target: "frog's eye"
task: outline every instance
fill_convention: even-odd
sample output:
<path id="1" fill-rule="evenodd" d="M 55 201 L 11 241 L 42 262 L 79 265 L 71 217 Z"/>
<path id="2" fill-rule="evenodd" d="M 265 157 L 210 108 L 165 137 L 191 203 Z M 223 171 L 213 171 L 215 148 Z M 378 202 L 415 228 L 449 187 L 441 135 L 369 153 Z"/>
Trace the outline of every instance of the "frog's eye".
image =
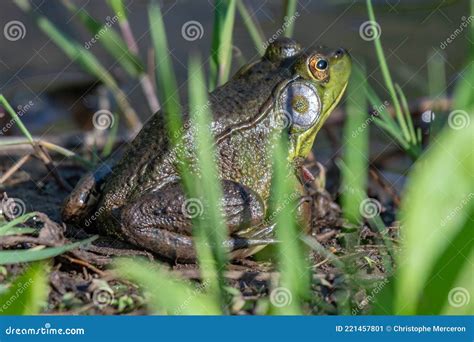
<path id="1" fill-rule="evenodd" d="M 321 56 L 317 55 L 312 57 L 311 56 L 309 63 L 309 68 L 312 74 L 316 79 L 320 81 L 324 81 L 328 79 L 329 75 L 329 63 L 327 59 Z"/>
<path id="2" fill-rule="evenodd" d="M 317 68 L 320 72 L 321 71 L 325 70 L 328 66 L 328 64 L 327 60 L 323 59 L 319 59 L 316 63 L 316 70 Z"/>
<path id="3" fill-rule="evenodd" d="M 307 81 L 294 81 L 287 85 L 279 96 L 279 107 L 280 113 L 284 113 L 286 117 L 283 125 L 290 126 L 294 129 L 307 129 L 313 126 L 320 116 L 321 112 L 321 101 L 316 88 L 314 85 Z"/>

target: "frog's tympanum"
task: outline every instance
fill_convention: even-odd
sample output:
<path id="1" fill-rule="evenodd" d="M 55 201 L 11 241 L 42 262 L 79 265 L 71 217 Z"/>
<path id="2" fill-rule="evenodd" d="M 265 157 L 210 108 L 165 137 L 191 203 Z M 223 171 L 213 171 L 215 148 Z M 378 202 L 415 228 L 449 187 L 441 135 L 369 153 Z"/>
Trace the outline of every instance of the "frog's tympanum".
<path id="1" fill-rule="evenodd" d="M 225 244 L 234 257 L 249 256 L 273 241 L 274 225 L 267 220 L 272 174 L 272 148 L 276 135 L 288 139 L 288 160 L 294 171 L 302 198 L 306 195 L 300 177 L 304 158 L 309 154 L 318 131 L 340 100 L 347 85 L 351 67 L 351 58 L 344 49 L 330 50 L 323 48 L 302 49 L 299 44 L 289 38 L 281 38 L 269 45 L 264 56 L 258 61 L 243 67 L 232 79 L 209 94 L 210 108 L 213 115 L 212 130 L 215 142 L 217 167 L 223 193 L 222 206 L 228 228 L 229 236 Z M 169 259 L 191 263 L 196 257 L 192 236 L 192 219 L 186 211 L 187 198 L 180 181 L 177 145 L 172 145 L 162 111 L 154 115 L 124 152 L 123 157 L 112 167 L 104 166 L 82 178 L 64 204 L 63 220 L 84 225 L 86 221 L 93 222 L 100 232 L 113 235 Z M 180 151 L 191 161 L 196 154 L 192 124 L 186 123 L 183 128 L 184 136 Z M 309 206 L 300 201 L 298 211 L 303 221 L 307 218 Z"/>

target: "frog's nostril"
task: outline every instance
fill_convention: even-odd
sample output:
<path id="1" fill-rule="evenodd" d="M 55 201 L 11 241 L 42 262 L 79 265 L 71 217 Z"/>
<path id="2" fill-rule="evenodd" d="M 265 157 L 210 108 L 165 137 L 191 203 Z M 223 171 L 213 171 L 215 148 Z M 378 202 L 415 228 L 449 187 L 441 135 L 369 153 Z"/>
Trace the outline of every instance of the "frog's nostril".
<path id="1" fill-rule="evenodd" d="M 340 58 L 346 54 L 346 50 L 342 48 L 338 48 L 335 52 L 335 58 Z"/>

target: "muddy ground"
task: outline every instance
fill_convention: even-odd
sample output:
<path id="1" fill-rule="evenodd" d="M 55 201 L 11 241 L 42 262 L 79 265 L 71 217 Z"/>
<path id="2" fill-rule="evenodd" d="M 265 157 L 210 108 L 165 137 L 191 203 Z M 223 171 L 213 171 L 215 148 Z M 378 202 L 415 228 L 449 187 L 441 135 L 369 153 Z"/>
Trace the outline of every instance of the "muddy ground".
<path id="1" fill-rule="evenodd" d="M 366 299 L 369 288 L 387 277 L 384 261 L 388 260 L 386 249 L 379 234 L 365 222 L 357 226 L 349 224 L 343 217 L 338 201 L 338 175 L 334 166 L 320 168 L 312 156 L 306 166 L 317 178 L 308 185 L 313 199 L 313 215 L 311 233 L 325 248 L 340 260 L 351 266 L 351 270 L 342 270 L 321 253 L 311 252 L 309 259 L 313 274 L 313 299 L 308 302 L 306 310 L 309 314 L 339 314 L 344 313 L 363 314 L 370 306 Z M 46 314 L 148 314 L 146 299 L 136 284 L 118 279 L 111 269 L 111 262 L 115 256 L 143 257 L 158 262 L 165 262 L 177 275 L 199 284 L 199 271 L 195 265 L 180 265 L 161 260 L 152 254 L 121 241 L 102 236 L 89 245 L 51 259 L 50 290 L 48 305 L 43 309 Z M 7 198 L 20 199 L 25 205 L 25 212 L 36 211 L 42 213 L 36 219 L 28 221 L 25 226 L 41 228 L 40 234 L 0 237 L 0 250 L 31 248 L 37 246 L 56 246 L 87 238 L 90 234 L 78 228 L 68 227 L 61 221 L 60 212 L 62 203 L 68 192 L 45 166 L 41 161 L 31 157 L 28 162 L 10 176 L 0 188 L 4 202 Z M 271 253 L 267 252 L 242 260 L 235 260 L 230 264 L 226 275 L 229 285 L 239 290 L 232 298 L 231 314 L 263 314 L 268 306 L 269 289 L 278 276 Z M 370 194 L 380 199 L 382 206 L 381 217 L 389 229 L 389 237 L 397 243 L 398 233 L 395 211 L 398 201 L 397 190 L 390 187 L 377 172 L 371 172 Z M 74 186 L 86 170 L 75 162 L 53 154 L 53 159 L 58 173 L 65 182 Z M 5 174 L 23 156 L 29 153 L 28 148 L 6 150 L 0 155 L 1 175 Z M 6 265 L 6 272 L 0 272 L 0 283 L 6 283 L 22 271 L 24 264 Z M 110 288 L 114 300 L 106 297 L 106 305 L 100 305 L 100 299 L 94 298 L 97 288 Z M 348 234 L 358 234 L 359 242 L 351 251 L 345 248 Z M 326 183 L 330 190 L 326 191 L 317 185 L 321 169 L 325 173 Z M 365 291 L 362 283 L 371 284 Z"/>

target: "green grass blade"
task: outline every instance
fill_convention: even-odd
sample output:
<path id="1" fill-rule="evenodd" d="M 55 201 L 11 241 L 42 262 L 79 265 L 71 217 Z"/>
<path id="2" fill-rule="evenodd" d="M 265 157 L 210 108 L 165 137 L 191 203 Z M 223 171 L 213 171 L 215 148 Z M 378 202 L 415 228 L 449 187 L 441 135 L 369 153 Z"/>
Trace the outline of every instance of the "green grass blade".
<path id="1" fill-rule="evenodd" d="M 362 68 L 354 67 L 351 75 L 352 79 L 349 83 L 348 92 L 348 98 L 346 107 L 347 113 L 343 136 L 345 150 L 343 157 L 345 167 L 341 168 L 342 176 L 342 206 L 344 215 L 351 223 L 358 223 L 361 219 L 361 214 L 359 209 L 359 205 L 362 200 L 366 198 L 368 167 L 369 127 L 366 123 L 368 119 L 367 112 L 368 110 L 366 96 L 367 93 L 365 72 Z"/>
<path id="2" fill-rule="evenodd" d="M 409 134 L 410 132 L 411 139 L 414 143 L 413 145 L 418 147 L 420 143 L 421 145 L 421 141 L 417 141 L 417 137 L 416 135 L 412 117 L 409 108 L 407 99 L 403 91 L 399 85 L 395 83 L 395 88 L 401 102 L 403 112 L 405 116 L 405 120 L 409 129 Z"/>
<path id="3" fill-rule="evenodd" d="M 217 302 L 214 297 L 206 293 L 208 284 L 204 282 L 200 288 L 195 288 L 176 277 L 159 264 L 142 261 L 136 261 L 128 259 L 119 259 L 116 263 L 115 269 L 120 276 L 138 283 L 146 292 L 150 298 L 149 304 L 153 313 L 158 314 L 181 315 L 218 315 L 222 313 Z"/>
<path id="4" fill-rule="evenodd" d="M 7 112 L 8 112 L 20 129 L 21 131 L 32 145 L 34 144 L 33 138 L 32 136 L 15 111 L 11 106 L 9 103 L 1 93 L 0 96 L 0 105 L 5 108 Z"/>
<path id="5" fill-rule="evenodd" d="M 227 237 L 227 228 L 224 222 L 221 207 L 222 190 L 218 181 L 218 173 L 216 168 L 214 144 L 211 128 L 211 116 L 207 98 L 206 85 L 199 59 L 191 59 L 189 65 L 189 88 L 191 119 L 195 127 L 195 136 L 197 148 L 197 164 L 200 174 L 199 181 L 194 181 L 191 187 L 191 196 L 202 200 L 203 213 L 197 217 L 197 227 L 195 231 L 198 250 L 200 268 L 210 282 L 211 291 L 220 292 L 223 305 L 225 303 L 224 292 L 224 272 L 228 258 L 223 248 L 223 244 Z M 209 260 L 209 255 L 213 257 Z"/>
<path id="6" fill-rule="evenodd" d="M 259 54 L 259 55 L 263 55 L 265 52 L 264 42 L 265 40 L 262 32 L 256 21 L 252 17 L 248 10 L 246 4 L 241 0 L 237 0 L 237 8 L 242 18 L 244 24 L 253 42 L 255 47 Z"/>
<path id="7" fill-rule="evenodd" d="M 108 5 L 109 5 L 117 17 L 118 17 L 120 23 L 121 22 L 127 20 L 127 12 L 123 2 L 123 0 L 107 0 Z"/>
<path id="8" fill-rule="evenodd" d="M 406 142 L 401 134 L 402 133 L 397 130 L 397 128 L 393 128 L 393 126 L 382 120 L 378 118 L 373 118 L 374 123 L 383 129 L 395 138 L 397 141 L 402 147 L 406 151 L 410 149 L 410 145 Z"/>
<path id="9" fill-rule="evenodd" d="M 451 241 L 449 248 L 447 248 L 439 255 L 430 272 L 429 280 L 423 290 L 423 296 L 421 296 L 417 309 L 417 314 L 422 315 L 437 315 L 442 313 L 442 309 L 446 304 L 446 298 L 441 298 L 445 300 L 439 300 L 439 294 L 449 294 L 451 289 L 460 287 L 457 282 L 461 274 L 466 269 L 470 270 L 472 275 L 472 267 L 467 256 L 474 250 L 474 239 L 472 235 L 473 224 L 471 220 L 474 216 L 474 206 L 471 205 L 471 212 L 467 214 L 466 220 L 463 227 Z M 458 314 L 463 314 L 462 307 L 454 307 L 459 310 Z M 474 289 L 472 276 L 470 289 Z"/>
<path id="10" fill-rule="evenodd" d="M 181 108 L 177 83 L 173 68 L 172 62 L 169 53 L 165 29 L 160 8 L 155 2 L 151 2 L 149 9 L 149 18 L 152 41 L 154 47 L 156 62 L 156 77 L 158 89 L 161 96 L 161 102 L 171 139 L 175 145 L 180 138 L 180 134 L 182 125 Z"/>
<path id="11" fill-rule="evenodd" d="M 462 110 L 467 112 L 474 113 L 474 92 L 472 86 L 474 83 L 474 63 L 471 58 L 470 64 L 460 73 L 458 81 L 454 89 L 453 94 L 453 110 Z"/>
<path id="12" fill-rule="evenodd" d="M 14 226 L 4 232 L 0 234 L 0 237 L 3 236 L 20 235 L 37 233 L 40 231 L 39 230 L 34 228 L 22 227 Z"/>
<path id="13" fill-rule="evenodd" d="M 97 239 L 97 235 L 88 239 L 70 244 L 58 247 L 52 247 L 46 248 L 39 250 L 14 250 L 0 251 L 0 265 L 13 264 L 24 262 L 28 262 L 46 259 L 59 255 L 89 243 Z"/>
<path id="14" fill-rule="evenodd" d="M 88 49 L 98 42 L 102 45 L 105 49 L 124 69 L 129 75 L 135 78 L 139 78 L 144 72 L 143 64 L 137 56 L 130 52 L 125 42 L 121 37 L 112 27 L 120 18 L 123 14 L 123 12 L 116 12 L 114 17 L 106 17 L 107 21 L 103 24 L 94 19 L 86 10 L 82 8 L 80 9 L 73 4 L 71 0 L 62 0 L 63 3 L 70 12 L 77 15 L 77 17 L 81 22 L 93 35 L 90 41 L 86 43 L 86 49 Z"/>
<path id="15" fill-rule="evenodd" d="M 272 184 L 270 204 L 270 216 L 275 217 L 276 227 L 276 237 L 279 242 L 277 245 L 277 254 L 279 269 L 281 276 L 279 286 L 273 289 L 270 295 L 270 299 L 279 297 L 284 299 L 283 305 L 277 305 L 273 303 L 275 313 L 286 315 L 297 315 L 302 314 L 302 301 L 309 298 L 309 282 L 310 278 L 309 273 L 309 267 L 306 261 L 306 249 L 301 240 L 302 234 L 296 221 L 294 212 L 300 195 L 295 177 L 289 169 L 287 161 L 288 150 L 287 141 L 280 141 L 276 146 L 273 152 L 273 167 Z"/>
<path id="16" fill-rule="evenodd" d="M 236 0 L 215 0 L 215 8 L 213 34 L 211 51 L 210 72 L 209 88 L 211 91 L 217 86 L 224 84 L 228 79 L 230 72 L 232 60 L 232 39 L 235 14 Z"/>
<path id="17" fill-rule="evenodd" d="M 141 127 L 141 123 L 136 113 L 129 103 L 126 94 L 120 89 L 112 75 L 108 71 L 92 53 L 77 42 L 63 33 L 48 19 L 44 16 L 36 14 L 38 12 L 32 12 L 28 2 L 19 0 L 15 0 L 15 4 L 21 9 L 33 15 L 39 28 L 72 60 L 78 63 L 83 69 L 106 85 L 112 92 L 128 123 L 132 129 L 137 129 Z"/>
<path id="18" fill-rule="evenodd" d="M 38 214 L 37 212 L 32 212 L 20 216 L 8 222 L 1 226 L 0 227 L 0 236 L 8 235 L 11 233 L 12 229 L 19 225 L 24 223 Z"/>
<path id="19" fill-rule="evenodd" d="M 445 62 L 444 57 L 440 51 L 433 50 L 429 56 L 427 60 L 428 82 L 428 88 L 429 96 L 434 99 L 442 98 L 446 96 L 446 90 L 447 88 L 446 83 L 446 79 Z"/>
<path id="20" fill-rule="evenodd" d="M 285 25 L 283 25 L 284 29 L 284 35 L 287 37 L 292 37 L 294 30 L 294 26 L 295 20 L 291 19 L 295 17 L 297 6 L 297 0 L 285 0 L 284 7 L 285 5 L 285 14 L 284 21 Z"/>
<path id="21" fill-rule="evenodd" d="M 44 263 L 39 262 L 31 264 L 18 278 L 17 277 L 6 292 L 0 295 L 0 315 L 36 315 L 40 313 L 42 307 L 46 305 L 49 290 L 48 283 L 48 266 Z"/>
<path id="22" fill-rule="evenodd" d="M 418 305 L 423 294 L 423 290 L 428 285 L 431 278 L 430 274 L 443 254 L 447 255 L 457 252 L 456 242 L 463 231 L 463 226 L 472 211 L 473 202 L 472 183 L 472 174 L 474 174 L 474 154 L 473 149 L 474 125 L 470 124 L 461 129 L 454 129 L 447 127 L 436 137 L 432 147 L 416 164 L 410 176 L 401 210 L 400 221 L 404 223 L 404 247 L 399 258 L 399 266 L 397 280 L 396 314 L 416 314 Z M 436 297 L 429 297 L 434 301 L 446 301 L 449 293 L 438 293 Z M 466 243 L 472 239 L 472 234 L 463 237 Z M 444 267 L 451 267 L 450 260 L 445 260 Z M 474 118 L 471 114 L 468 119 L 472 122 Z M 435 306 L 435 302 L 430 305 Z"/>
<path id="23" fill-rule="evenodd" d="M 384 80 L 386 86 L 388 90 L 393 103 L 397 119 L 403 133 L 403 135 L 407 142 L 410 142 L 410 137 L 407 125 L 404 119 L 402 111 L 389 70 L 386 60 L 384 52 L 382 46 L 379 34 L 376 34 L 375 37 L 374 42 L 376 53 Z M 374 32 L 378 32 L 378 28 L 374 26 L 376 22 L 371 0 L 367 0 L 367 6 L 369 18 L 373 26 L 372 29 Z"/>

